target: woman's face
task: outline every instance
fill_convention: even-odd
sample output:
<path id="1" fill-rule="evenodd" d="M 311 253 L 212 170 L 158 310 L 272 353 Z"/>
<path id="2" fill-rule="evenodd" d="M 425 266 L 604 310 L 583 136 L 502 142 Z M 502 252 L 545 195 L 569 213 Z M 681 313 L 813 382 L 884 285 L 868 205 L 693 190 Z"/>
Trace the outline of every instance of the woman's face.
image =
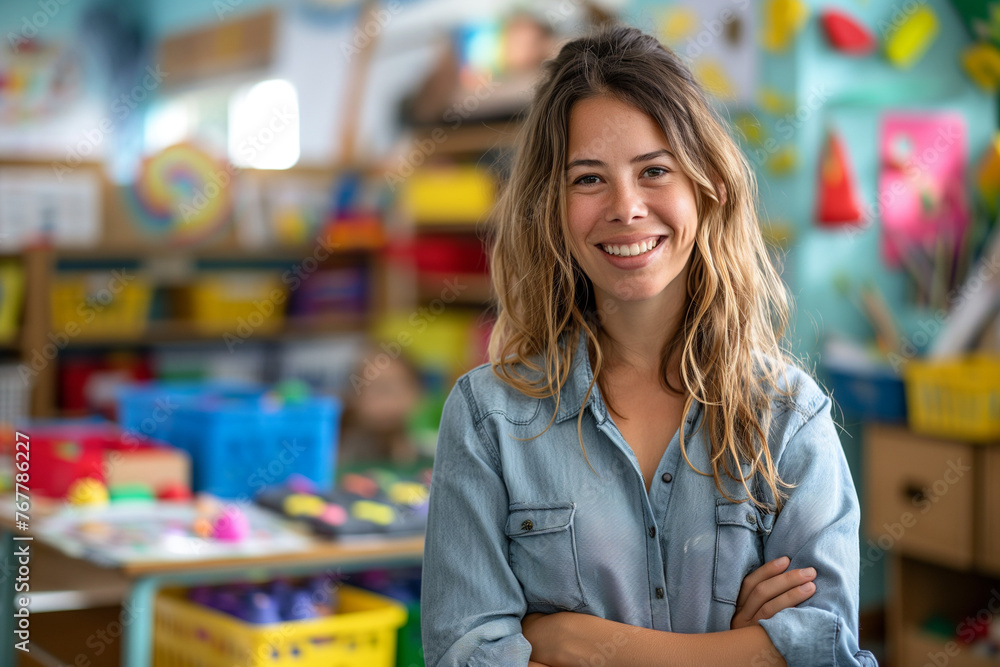
<path id="1" fill-rule="evenodd" d="M 573 255 L 593 284 L 598 306 L 602 311 L 618 303 L 659 299 L 665 307 L 683 303 L 685 292 L 685 268 L 693 248 L 698 222 L 694 184 L 681 170 L 662 131 L 652 118 L 627 104 L 609 97 L 594 97 L 576 103 L 570 112 L 567 172 L 568 229 Z"/>

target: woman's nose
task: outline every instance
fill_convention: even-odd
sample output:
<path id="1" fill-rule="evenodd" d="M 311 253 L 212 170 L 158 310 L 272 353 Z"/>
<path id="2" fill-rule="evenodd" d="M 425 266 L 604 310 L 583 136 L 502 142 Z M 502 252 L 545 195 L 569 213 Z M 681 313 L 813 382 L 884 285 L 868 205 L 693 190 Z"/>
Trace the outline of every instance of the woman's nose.
<path id="1" fill-rule="evenodd" d="M 613 185 L 605 216 L 607 221 L 627 223 L 639 218 L 645 217 L 647 213 L 647 208 L 637 185 L 630 182 L 620 182 Z"/>

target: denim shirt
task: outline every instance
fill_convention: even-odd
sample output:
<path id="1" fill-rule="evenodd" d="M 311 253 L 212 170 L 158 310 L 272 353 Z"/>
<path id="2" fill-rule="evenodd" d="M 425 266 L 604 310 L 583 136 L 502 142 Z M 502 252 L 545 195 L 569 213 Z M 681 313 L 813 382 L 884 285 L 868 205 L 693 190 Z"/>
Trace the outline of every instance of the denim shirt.
<path id="1" fill-rule="evenodd" d="M 769 448 L 782 480 L 795 484 L 777 518 L 746 502 L 732 503 L 717 490 L 708 457 L 707 436 L 698 428 L 704 411 L 696 400 L 684 420 L 686 453 L 701 475 L 685 461 L 675 432 L 658 465 L 648 495 L 637 459 L 610 416 L 596 384 L 582 417 L 582 437 L 593 472 L 580 449 L 576 418 L 593 375 L 582 335 L 553 423 L 543 435 L 534 439 L 553 419 L 555 400 L 529 398 L 497 379 L 487 364 L 462 375 L 445 403 L 432 477 L 421 603 L 422 635 L 427 666 L 527 666 L 532 647 L 521 633 L 521 620 L 527 613 L 581 612 L 635 626 L 679 633 L 728 631 L 743 578 L 764 563 L 784 555 L 792 559 L 789 568 L 816 567 L 816 593 L 803 603 L 759 622 L 790 667 L 877 666 L 873 655 L 858 648 L 859 508 L 855 489 L 830 413 L 831 401 L 807 374 L 789 365 L 785 377 L 798 390 L 794 400 L 773 401 Z M 731 498 L 746 498 L 745 489 L 722 475 Z M 764 653 L 752 665 L 773 664 Z"/>

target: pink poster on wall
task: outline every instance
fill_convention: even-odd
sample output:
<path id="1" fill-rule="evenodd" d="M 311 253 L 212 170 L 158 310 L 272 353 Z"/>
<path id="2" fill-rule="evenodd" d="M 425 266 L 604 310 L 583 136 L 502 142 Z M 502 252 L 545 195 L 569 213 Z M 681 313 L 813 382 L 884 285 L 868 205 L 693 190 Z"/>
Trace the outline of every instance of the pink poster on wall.
<path id="1" fill-rule="evenodd" d="M 969 208 L 965 186 L 965 166 L 967 162 L 967 138 L 965 121 L 961 115 L 952 113 L 908 113 L 889 113 L 883 116 L 880 143 L 880 170 L 878 188 L 879 211 L 883 227 L 882 256 L 887 265 L 894 268 L 899 265 L 902 252 L 910 252 L 914 247 L 929 252 L 942 243 L 953 249 L 959 245 L 969 222 Z"/>

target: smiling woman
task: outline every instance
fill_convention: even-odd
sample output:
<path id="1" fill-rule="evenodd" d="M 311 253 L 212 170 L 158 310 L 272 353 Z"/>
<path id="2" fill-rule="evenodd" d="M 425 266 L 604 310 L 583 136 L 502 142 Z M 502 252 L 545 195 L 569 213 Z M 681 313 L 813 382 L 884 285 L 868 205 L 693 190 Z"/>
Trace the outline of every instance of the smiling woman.
<path id="1" fill-rule="evenodd" d="M 548 64 L 525 125 L 511 178 L 498 206 L 492 268 L 499 315 L 490 342 L 491 362 L 461 377 L 445 405 L 432 480 L 421 611 L 427 665 L 799 665 L 811 667 L 875 665 L 873 657 L 857 645 L 859 509 L 855 490 L 830 414 L 830 400 L 779 346 L 788 310 L 784 289 L 767 255 L 755 215 L 755 184 L 747 163 L 683 63 L 653 38 L 634 29 L 618 27 L 568 43 Z"/>

